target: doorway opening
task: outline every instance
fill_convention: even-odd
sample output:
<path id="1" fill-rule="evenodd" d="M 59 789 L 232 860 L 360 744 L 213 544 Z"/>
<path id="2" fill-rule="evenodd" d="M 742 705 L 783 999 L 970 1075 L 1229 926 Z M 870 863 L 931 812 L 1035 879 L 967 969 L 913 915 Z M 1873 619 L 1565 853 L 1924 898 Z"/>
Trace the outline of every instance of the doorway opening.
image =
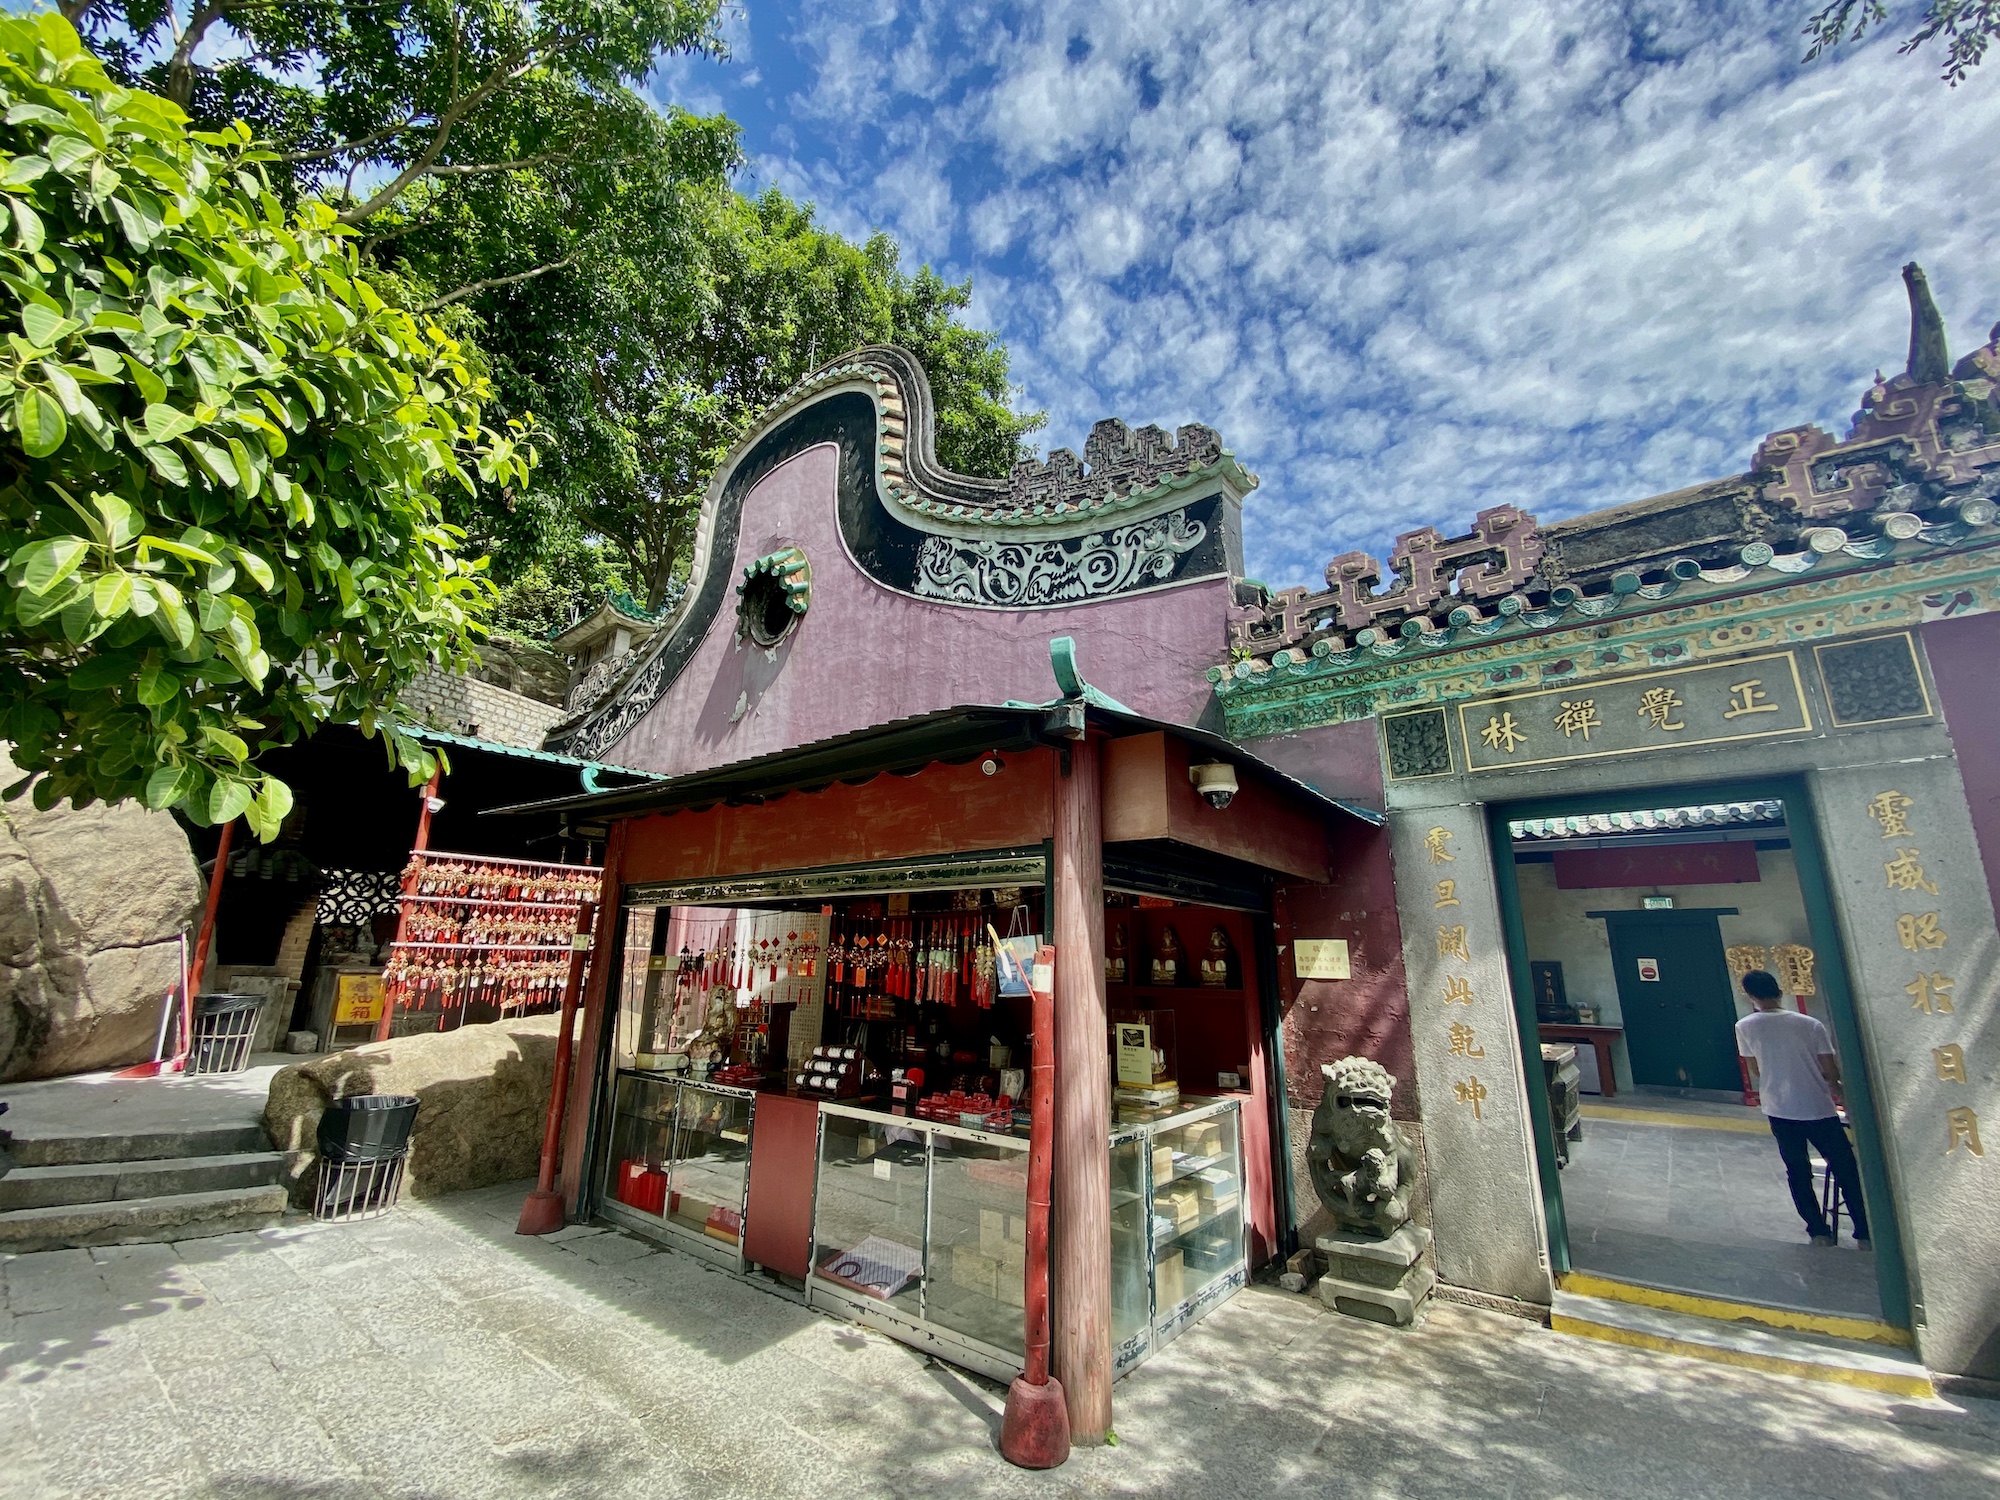
<path id="1" fill-rule="evenodd" d="M 1555 1265 L 1570 1272 L 1712 1299 L 1907 1326 L 1902 1277 L 1861 1054 L 1818 855 L 1800 790 L 1789 796 L 1698 795 L 1666 804 L 1496 809 L 1494 824 L 1525 1048 L 1551 1087 L 1535 1097 L 1546 1122 L 1543 1169 Z M 1864 1211 L 1872 1241 L 1857 1243 L 1855 1208 L 1817 1151 L 1810 1156 L 1809 1204 L 1833 1224 L 1835 1244 L 1815 1243 L 1736 1041 L 1735 1023 L 1752 1009 L 1739 980 L 1752 969 L 1774 975 L 1785 1007 L 1818 1020 L 1840 1063 L 1840 1116 L 1864 1163 Z"/>

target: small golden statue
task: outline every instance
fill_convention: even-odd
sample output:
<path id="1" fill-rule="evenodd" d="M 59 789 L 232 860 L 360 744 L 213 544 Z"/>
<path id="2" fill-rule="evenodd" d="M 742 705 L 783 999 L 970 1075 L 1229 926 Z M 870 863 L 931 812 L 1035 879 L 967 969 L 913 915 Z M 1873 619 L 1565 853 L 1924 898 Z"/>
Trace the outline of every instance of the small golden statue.
<path id="1" fill-rule="evenodd" d="M 1128 982 L 1128 942 L 1125 924 L 1120 922 L 1110 926 L 1105 965 L 1107 983 L 1123 985 Z"/>
<path id="2" fill-rule="evenodd" d="M 1205 955 L 1199 963 L 1200 985 L 1209 988 L 1230 988 L 1233 953 L 1228 934 L 1222 926 L 1218 925 L 1212 929 Z"/>
<path id="3" fill-rule="evenodd" d="M 1151 985 L 1170 988 L 1180 983 L 1182 950 L 1176 930 L 1171 924 L 1161 929 L 1151 966 Z"/>

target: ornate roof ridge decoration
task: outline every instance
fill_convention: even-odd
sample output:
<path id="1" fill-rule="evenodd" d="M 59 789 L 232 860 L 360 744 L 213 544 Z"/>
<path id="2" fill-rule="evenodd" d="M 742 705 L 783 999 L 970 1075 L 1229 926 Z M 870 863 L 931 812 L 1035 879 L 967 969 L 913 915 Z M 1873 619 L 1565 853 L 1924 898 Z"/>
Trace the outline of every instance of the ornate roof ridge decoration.
<path id="1" fill-rule="evenodd" d="M 1324 636 L 1307 648 L 1283 647 L 1266 658 L 1247 657 L 1208 669 L 1207 678 L 1221 696 L 1286 678 L 1310 677 L 1484 643 L 1502 635 L 1518 636 L 1624 615 L 1640 614 L 1667 603 L 1692 603 L 1724 593 L 1741 593 L 1745 584 L 1780 584 L 1811 573 L 1835 576 L 1858 569 L 1837 567 L 1842 558 L 1872 565 L 1919 553 L 1918 548 L 1953 549 L 1971 541 L 1989 544 L 2000 539 L 1995 523 L 2000 507 L 1983 495 L 1959 501 L 1953 519 L 1932 521 L 1905 511 L 1875 516 L 1881 530 L 1857 538 L 1831 525 L 1806 529 L 1801 550 L 1782 554 L 1763 541 L 1743 546 L 1734 565 L 1710 569 L 1691 557 L 1672 560 L 1662 581 L 1647 584 L 1636 570 L 1615 572 L 1604 590 L 1588 594 L 1574 584 L 1557 585 L 1545 606 L 1536 606 L 1519 592 L 1502 597 L 1490 613 L 1463 604 L 1453 609 L 1444 627 L 1421 617 L 1406 618 L 1395 632 L 1368 626 L 1355 633 L 1351 648 Z M 2000 494 L 2000 475 L 1981 487 Z"/>
<path id="2" fill-rule="evenodd" d="M 1059 530 L 1066 535 L 1116 517 L 1172 501 L 1195 486 L 1218 478 L 1241 497 L 1260 483 L 1226 448 L 1216 430 L 1198 422 L 1181 425 L 1172 437 L 1152 423 L 1134 430 L 1116 417 L 1094 423 L 1080 459 L 1070 448 L 1053 449 L 1046 459 L 1019 461 L 1005 481 L 957 474 L 938 463 L 934 443 L 935 414 L 928 382 L 914 358 L 900 348 L 885 345 L 860 348 L 807 375 L 772 402 L 751 427 L 753 437 L 812 396 L 856 382 L 873 386 L 878 414 L 878 483 L 883 500 L 908 523 L 930 531 L 996 527 Z"/>
<path id="3" fill-rule="evenodd" d="M 1774 798 L 1728 803 L 1713 803 L 1541 819 L 1516 820 L 1509 824 L 1510 837 L 1517 841 L 1558 841 L 1571 838 L 1611 836 L 1628 833 L 1675 832 L 1750 825 L 1783 827 L 1785 823 L 1783 802 Z"/>
<path id="4" fill-rule="evenodd" d="M 2000 324 L 1981 347 L 1951 366 L 1942 322 L 1922 270 L 1913 262 L 1902 268 L 1912 319 L 1907 370 L 1891 379 L 1877 375 L 1842 441 L 1811 424 L 1774 432 L 1761 441 L 1748 474 L 1587 514 L 1546 528 L 1512 505 L 1479 511 L 1470 534 L 1447 539 L 1428 526 L 1399 536 L 1389 559 L 1390 589 L 1376 592 L 1384 570 L 1367 552 L 1346 552 L 1327 566 L 1325 590 L 1242 583 L 1229 630 L 1231 663 L 1209 671 L 1217 684 L 1307 660 L 1351 662 L 1361 653 L 1447 646 L 1456 632 L 1537 629 L 1639 603 L 1656 603 L 1693 579 L 1732 583 L 1743 568 L 1799 572 L 1831 553 L 1876 560 L 1902 539 L 1951 546 L 1969 528 L 1989 524 L 2000 471 Z M 1829 520 L 1865 514 L 1878 531 L 1853 543 Z M 1805 549 L 1781 561 L 1773 545 L 1794 542 Z"/>

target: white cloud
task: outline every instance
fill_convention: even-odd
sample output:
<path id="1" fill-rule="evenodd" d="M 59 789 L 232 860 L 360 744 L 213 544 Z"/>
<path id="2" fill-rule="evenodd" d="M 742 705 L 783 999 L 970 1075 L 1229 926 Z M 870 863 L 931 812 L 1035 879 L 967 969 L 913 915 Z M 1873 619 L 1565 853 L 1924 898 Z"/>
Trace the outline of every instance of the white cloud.
<path id="1" fill-rule="evenodd" d="M 996 8 L 972 0 L 885 6 L 826 0 L 801 12 L 808 80 L 791 96 L 797 142 L 768 169 L 830 210 L 889 223 L 915 258 L 976 278 L 979 314 L 1007 340 L 1031 402 L 1051 410 L 1050 442 L 1078 445 L 1095 417 L 1212 422 L 1266 483 L 1245 514 L 1251 570 L 1277 582 L 1315 577 L 1327 557 L 1421 523 L 1457 530 L 1478 507 L 1510 500 L 1551 519 L 1740 470 L 1763 431 L 1807 420 L 1843 425 L 1869 372 L 1900 365 L 1907 326 L 1897 266 L 1920 258 L 1963 350 L 2000 314 L 2000 287 L 1984 280 L 2000 218 L 1989 167 L 2000 144 L 2000 77 L 1946 90 L 1926 57 L 1897 58 L 1892 39 L 1801 70 L 1796 30 L 1807 12 L 1673 0 L 1615 10 L 1584 0 L 1389 0 L 1343 5 L 1186 0 Z"/>

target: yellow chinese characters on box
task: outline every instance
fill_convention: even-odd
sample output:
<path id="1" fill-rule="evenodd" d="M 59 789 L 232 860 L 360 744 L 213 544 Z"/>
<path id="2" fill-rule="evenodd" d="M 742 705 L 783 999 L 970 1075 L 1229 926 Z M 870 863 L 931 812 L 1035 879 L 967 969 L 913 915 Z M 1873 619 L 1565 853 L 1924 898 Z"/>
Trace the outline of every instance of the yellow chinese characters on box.
<path id="1" fill-rule="evenodd" d="M 337 979 L 334 1025 L 339 1026 L 372 1024 L 380 1020 L 385 1002 L 384 979 L 380 973 L 368 974 L 340 974 Z"/>

